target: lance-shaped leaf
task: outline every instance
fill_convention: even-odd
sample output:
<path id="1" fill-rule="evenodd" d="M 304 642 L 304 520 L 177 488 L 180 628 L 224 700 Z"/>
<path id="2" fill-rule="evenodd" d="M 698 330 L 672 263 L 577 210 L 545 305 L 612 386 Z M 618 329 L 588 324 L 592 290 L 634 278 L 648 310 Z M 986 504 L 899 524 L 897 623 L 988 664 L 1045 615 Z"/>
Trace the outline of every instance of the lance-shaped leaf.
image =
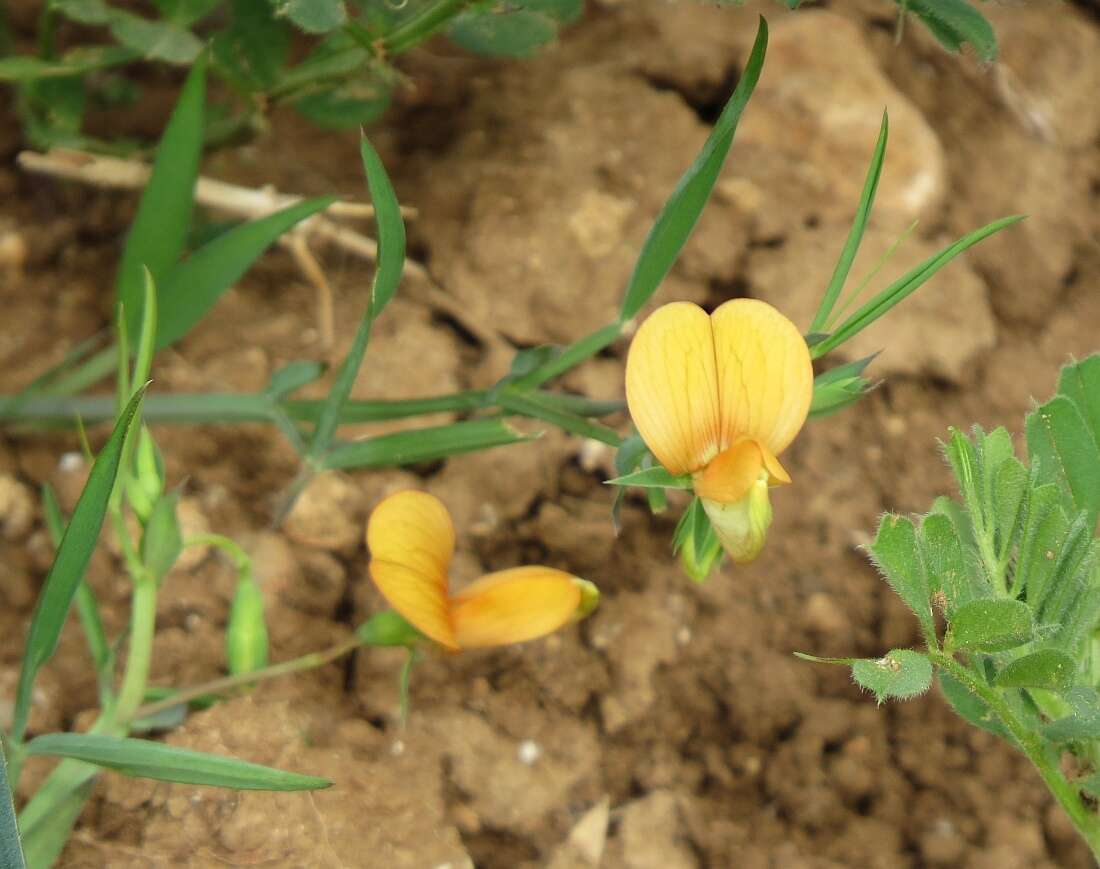
<path id="1" fill-rule="evenodd" d="M 931 592 L 921 559 L 914 525 L 909 519 L 893 514 L 888 514 L 882 517 L 876 537 L 869 550 L 872 560 L 894 590 L 917 616 L 926 635 L 934 636 L 934 626 L 930 603 Z"/>
<path id="2" fill-rule="evenodd" d="M 1032 459 L 1039 462 L 1040 482 L 1055 482 L 1063 491 L 1075 510 L 1085 510 L 1089 517 L 1090 527 L 1094 527 L 1100 511 L 1100 450 L 1089 426 L 1075 403 L 1065 396 L 1057 396 L 1028 415 L 1026 423 L 1028 449 Z"/>
<path id="3" fill-rule="evenodd" d="M 916 14 L 939 42 L 951 52 L 960 52 L 964 44 L 970 44 L 981 60 L 992 61 L 997 56 L 997 43 L 993 27 L 978 9 L 965 0 L 895 0 L 904 10 Z"/>
<path id="4" fill-rule="evenodd" d="M 938 593 L 942 594 L 945 613 L 949 616 L 960 606 L 980 596 L 980 589 L 976 589 L 964 557 L 958 532 L 948 515 L 933 513 L 923 519 L 920 531 L 920 539 L 922 560 L 925 566 L 929 583 L 929 589 L 933 597 Z"/>
<path id="5" fill-rule="evenodd" d="M 265 217 L 237 226 L 209 242 L 169 272 L 163 280 L 157 280 L 158 300 L 157 347 L 162 348 L 179 339 L 201 320 L 226 290 L 243 275 L 258 257 L 283 234 L 303 220 L 327 207 L 335 200 L 328 196 L 302 201 Z"/>
<path id="6" fill-rule="evenodd" d="M 117 279 L 116 298 L 124 310 L 128 335 L 140 335 L 145 297 L 145 268 L 149 271 L 155 283 L 160 284 L 181 258 L 192 218 L 194 190 L 198 175 L 204 130 L 205 82 L 205 60 L 200 56 L 188 76 L 158 147 L 151 175 L 143 193 L 123 251 Z"/>
<path id="7" fill-rule="evenodd" d="M 1059 394 L 1064 395 L 1075 403 L 1089 425 L 1095 440 L 1100 444 L 1100 354 L 1095 354 L 1082 361 L 1064 366 L 1061 372 L 1058 389 Z"/>
<path id="8" fill-rule="evenodd" d="M 755 43 L 735 91 L 723 110 L 710 136 L 696 159 L 682 177 L 658 216 L 644 244 L 626 290 L 620 313 L 621 322 L 633 318 L 647 302 L 671 268 L 699 218 L 713 188 L 730 147 L 740 117 L 755 87 L 763 66 L 769 32 L 764 19 L 760 18 Z"/>
<path id="9" fill-rule="evenodd" d="M 1030 688 L 1060 691 L 1070 687 L 1076 674 L 1076 661 L 1065 653 L 1054 649 L 1047 648 L 1032 653 L 1009 663 L 994 679 L 994 686 L 1008 688 Z"/>
<path id="10" fill-rule="evenodd" d="M 1100 739 L 1100 696 L 1094 688 L 1084 686 L 1071 689 L 1063 694 L 1064 699 L 1068 702 L 1072 711 L 1069 715 L 1060 718 L 1043 728 L 1043 735 L 1049 740 L 1060 743 L 1081 740 Z"/>
<path id="11" fill-rule="evenodd" d="M 365 355 L 373 323 L 395 293 L 403 270 L 406 241 L 405 229 L 396 195 L 381 160 L 364 136 L 360 142 L 361 156 L 378 225 L 378 261 L 367 304 L 351 346 L 347 353 L 331 390 L 325 401 L 309 446 L 309 457 L 318 462 L 329 448 L 343 407 L 350 395 Z"/>
<path id="12" fill-rule="evenodd" d="M 24 869 L 25 865 L 8 776 L 5 756 L 2 745 L 0 747 L 0 865 L 12 869 Z"/>
<path id="13" fill-rule="evenodd" d="M 31 741 L 26 748 L 28 756 L 56 756 L 72 758 L 132 776 L 179 783 L 223 787 L 242 790 L 296 791 L 326 788 L 333 784 L 327 779 L 289 772 L 224 756 L 214 755 L 142 739 L 114 737 L 102 734 L 57 733 L 41 736 Z"/>
<path id="14" fill-rule="evenodd" d="M 1034 639 L 1034 623 L 1032 613 L 1028 606 L 1020 601 L 1001 598 L 971 601 L 959 607 L 951 618 L 946 644 L 958 648 L 981 652 L 997 652 L 1015 648 Z"/>
<path id="15" fill-rule="evenodd" d="M 938 674 L 939 686 L 944 697 L 960 717 L 973 725 L 1003 738 L 1010 738 L 1007 732 L 997 716 L 982 699 L 965 685 L 941 669 Z"/>
<path id="16" fill-rule="evenodd" d="M 96 459 L 64 534 L 38 599 L 29 629 L 16 696 L 11 733 L 15 742 L 21 740 L 26 728 L 34 682 L 39 670 L 54 654 L 72 602 L 96 545 L 118 471 L 124 443 L 145 391 L 144 385 L 134 395 L 119 417 L 112 434 Z"/>
<path id="17" fill-rule="evenodd" d="M 328 469 L 341 469 L 398 466 L 438 460 L 463 453 L 523 442 L 532 439 L 497 418 L 459 422 L 443 426 L 422 428 L 375 437 L 364 441 L 342 444 L 331 449 L 325 456 L 323 466 Z"/>
<path id="18" fill-rule="evenodd" d="M 671 474 L 661 466 L 645 468 L 604 482 L 608 485 L 629 486 L 647 488 L 663 488 L 692 489 L 693 481 L 690 475 L 675 476 Z"/>
<path id="19" fill-rule="evenodd" d="M 863 688 L 873 693 L 880 704 L 887 699 L 907 699 L 924 693 L 930 688 L 932 677 L 932 666 L 927 656 L 919 652 L 906 649 L 895 649 L 878 659 L 861 659 L 853 661 L 851 665 L 853 679 Z"/>

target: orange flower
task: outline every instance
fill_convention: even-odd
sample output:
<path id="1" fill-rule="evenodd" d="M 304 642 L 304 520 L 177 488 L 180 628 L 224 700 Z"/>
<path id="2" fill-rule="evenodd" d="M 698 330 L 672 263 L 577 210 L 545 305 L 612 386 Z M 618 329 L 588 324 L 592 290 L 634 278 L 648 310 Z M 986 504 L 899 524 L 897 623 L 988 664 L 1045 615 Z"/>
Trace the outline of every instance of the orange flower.
<path id="1" fill-rule="evenodd" d="M 440 500 L 427 493 L 404 490 L 384 499 L 371 514 L 366 534 L 371 556 L 369 575 L 391 606 L 421 633 L 451 650 L 518 643 L 549 634 L 570 620 L 590 614 L 599 600 L 595 585 L 559 570 L 540 566 L 518 567 L 485 575 L 455 594 L 449 592 L 448 570 L 454 552 L 455 534 L 450 515 Z"/>
<path id="2" fill-rule="evenodd" d="M 633 340 L 626 365 L 627 403 L 640 435 L 662 466 L 673 475 L 692 475 L 694 487 L 726 551 L 737 563 L 749 563 L 760 553 L 772 516 L 767 487 L 791 482 L 777 458 L 799 432 L 807 417 L 813 393 L 812 361 L 805 340 L 793 323 L 764 301 L 737 298 L 723 304 L 709 316 L 695 304 L 680 302 L 659 307 L 641 326 Z"/>

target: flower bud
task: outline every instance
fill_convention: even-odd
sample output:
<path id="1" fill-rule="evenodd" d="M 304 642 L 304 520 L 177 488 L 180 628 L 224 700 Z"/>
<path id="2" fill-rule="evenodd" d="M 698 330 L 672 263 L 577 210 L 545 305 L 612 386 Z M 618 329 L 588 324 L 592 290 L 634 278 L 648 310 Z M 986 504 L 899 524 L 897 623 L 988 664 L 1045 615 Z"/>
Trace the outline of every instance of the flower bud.
<path id="1" fill-rule="evenodd" d="M 768 493 L 768 481 L 765 473 L 751 485 L 747 494 L 739 500 L 728 504 L 716 502 L 705 498 L 701 499 L 709 519 L 722 546 L 736 564 L 747 564 L 756 559 L 763 547 L 773 516 Z"/>
<path id="2" fill-rule="evenodd" d="M 268 653 L 268 636 L 265 622 L 263 597 L 259 586 L 249 574 L 242 573 L 231 605 L 226 635 L 226 649 L 229 672 L 234 675 L 253 672 L 266 666 Z"/>

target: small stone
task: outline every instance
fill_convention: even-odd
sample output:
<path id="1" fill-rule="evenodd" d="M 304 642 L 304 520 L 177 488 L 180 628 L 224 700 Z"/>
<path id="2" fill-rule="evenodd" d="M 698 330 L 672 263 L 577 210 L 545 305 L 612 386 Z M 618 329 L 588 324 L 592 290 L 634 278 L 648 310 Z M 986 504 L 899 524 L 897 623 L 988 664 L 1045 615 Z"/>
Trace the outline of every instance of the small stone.
<path id="1" fill-rule="evenodd" d="M 366 509 L 365 499 L 360 488 L 345 475 L 337 472 L 326 472 L 315 477 L 300 495 L 284 524 L 285 534 L 296 542 L 322 549 L 337 551 L 350 551 L 359 546 L 363 538 Z"/>
<path id="2" fill-rule="evenodd" d="M 586 190 L 582 195 L 579 207 L 567 218 L 567 224 L 583 250 L 588 256 L 594 259 L 606 256 L 622 243 L 625 223 L 634 208 L 631 202 L 594 190 Z"/>
<path id="3" fill-rule="evenodd" d="M 517 751 L 517 755 L 520 762 L 528 766 L 535 764 L 541 755 L 541 748 L 535 741 L 527 739 L 521 742 L 518 747 Z"/>
<path id="4" fill-rule="evenodd" d="M 26 537 L 32 527 L 35 510 L 34 499 L 30 489 L 11 474 L 0 474 L 0 536 L 9 541 L 21 540 Z"/>
<path id="5" fill-rule="evenodd" d="M 823 635 L 832 636 L 843 636 L 849 634 L 851 630 L 850 619 L 832 595 L 822 592 L 815 592 L 807 601 L 803 611 L 803 620 L 807 629 Z"/>
<path id="6" fill-rule="evenodd" d="M 183 541 L 210 533 L 209 522 L 197 498 L 189 496 L 180 497 L 177 507 L 177 516 Z M 183 571 L 191 571 L 198 567 L 209 555 L 211 548 L 207 543 L 185 547 L 176 562 L 175 569 Z"/>

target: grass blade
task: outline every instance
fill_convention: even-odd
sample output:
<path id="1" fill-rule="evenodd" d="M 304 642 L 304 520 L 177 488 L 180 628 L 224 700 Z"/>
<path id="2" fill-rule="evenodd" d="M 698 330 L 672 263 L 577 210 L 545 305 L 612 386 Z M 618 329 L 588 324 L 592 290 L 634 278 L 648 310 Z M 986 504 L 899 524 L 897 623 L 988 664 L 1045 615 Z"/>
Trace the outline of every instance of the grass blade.
<path id="1" fill-rule="evenodd" d="M 25 869 L 25 863 L 17 825 L 10 783 L 8 778 L 6 761 L 2 744 L 0 746 L 0 865 L 9 869 Z"/>
<path id="2" fill-rule="evenodd" d="M 852 226 L 820 305 L 809 329 L 811 333 L 824 331 L 826 324 L 846 281 L 862 240 L 875 198 L 884 160 L 888 137 L 888 114 L 884 112 L 878 137 Z"/>
<path id="3" fill-rule="evenodd" d="M 334 197 L 326 196 L 299 202 L 266 217 L 238 226 L 209 242 L 157 281 L 159 310 L 156 332 L 156 348 L 162 348 L 176 341 L 198 323 L 231 284 L 238 280 L 258 257 L 283 234 L 306 218 L 324 209 L 334 201 Z"/>
<path id="4" fill-rule="evenodd" d="M 205 82 L 205 58 L 201 54 L 191 69 L 158 147 L 151 176 L 143 194 L 123 252 L 117 280 L 117 300 L 124 308 L 129 335 L 139 335 L 144 300 L 144 269 L 148 269 L 158 283 L 162 281 L 179 260 L 184 250 L 193 210 L 194 190 L 198 175 L 204 130 Z"/>
<path id="5" fill-rule="evenodd" d="M 573 434 L 592 439 L 617 447 L 621 444 L 622 438 L 612 429 L 544 401 L 536 393 L 515 393 L 505 390 L 499 397 L 500 407 L 510 413 L 543 420 Z"/>
<path id="6" fill-rule="evenodd" d="M 393 467 L 443 459 L 453 455 L 523 442 L 534 438 L 518 431 L 499 419 L 460 422 L 438 427 L 429 427 L 386 435 L 335 447 L 324 457 L 323 468 L 330 469 Z"/>
<path id="7" fill-rule="evenodd" d="M 768 38 L 767 24 L 761 16 L 754 46 L 736 89 L 723 110 L 710 136 L 695 160 L 684 174 L 659 214 L 644 244 L 626 290 L 620 313 L 620 323 L 633 318 L 647 302 L 671 268 L 699 218 L 712 190 L 730 147 L 741 114 L 750 97 L 762 70 Z"/>
<path id="8" fill-rule="evenodd" d="M 956 256 L 993 234 L 1023 219 L 1023 215 L 1014 215 L 997 220 L 963 237 L 926 260 L 867 302 L 832 334 L 811 348 L 813 358 L 819 358 L 838 347 L 871 324 L 911 294 Z"/>
<path id="9" fill-rule="evenodd" d="M 95 777 L 88 777 L 52 803 L 50 812 L 35 824 L 29 825 L 22 823 L 24 852 L 26 856 L 28 869 L 50 869 L 61 855 L 76 823 L 88 800 L 95 785 Z"/>
<path id="10" fill-rule="evenodd" d="M 327 397 L 316 426 L 309 448 L 309 458 L 318 462 L 330 446 L 344 404 L 348 398 L 365 354 L 373 322 L 395 293 L 402 274 L 406 242 L 405 229 L 395 193 L 379 157 L 365 137 L 361 141 L 361 155 L 378 226 L 378 262 L 366 311 L 331 391 Z"/>
<path id="11" fill-rule="evenodd" d="M 34 682 L 39 670 L 55 653 L 62 628 L 97 541 L 117 474 L 126 437 L 145 391 L 143 386 L 135 394 L 121 414 L 110 437 L 94 463 L 39 596 L 29 629 L 17 691 L 11 731 L 13 741 L 20 742 L 25 732 Z"/>
<path id="12" fill-rule="evenodd" d="M 82 579 L 76 592 L 75 601 L 79 618 L 99 681 L 101 704 L 108 698 L 111 687 L 113 657 L 102 620 L 95 595 L 86 580 Z M 65 521 L 52 487 L 44 483 L 41 493 L 45 522 L 55 550 L 59 547 L 65 531 Z"/>
<path id="13" fill-rule="evenodd" d="M 293 791 L 327 788 L 332 784 L 329 780 L 285 771 L 228 757 L 209 754 L 142 739 L 115 737 L 99 734 L 55 733 L 38 737 L 26 745 L 27 756 L 58 756 L 76 759 L 132 776 L 179 783 L 223 787 L 244 790 Z"/>

